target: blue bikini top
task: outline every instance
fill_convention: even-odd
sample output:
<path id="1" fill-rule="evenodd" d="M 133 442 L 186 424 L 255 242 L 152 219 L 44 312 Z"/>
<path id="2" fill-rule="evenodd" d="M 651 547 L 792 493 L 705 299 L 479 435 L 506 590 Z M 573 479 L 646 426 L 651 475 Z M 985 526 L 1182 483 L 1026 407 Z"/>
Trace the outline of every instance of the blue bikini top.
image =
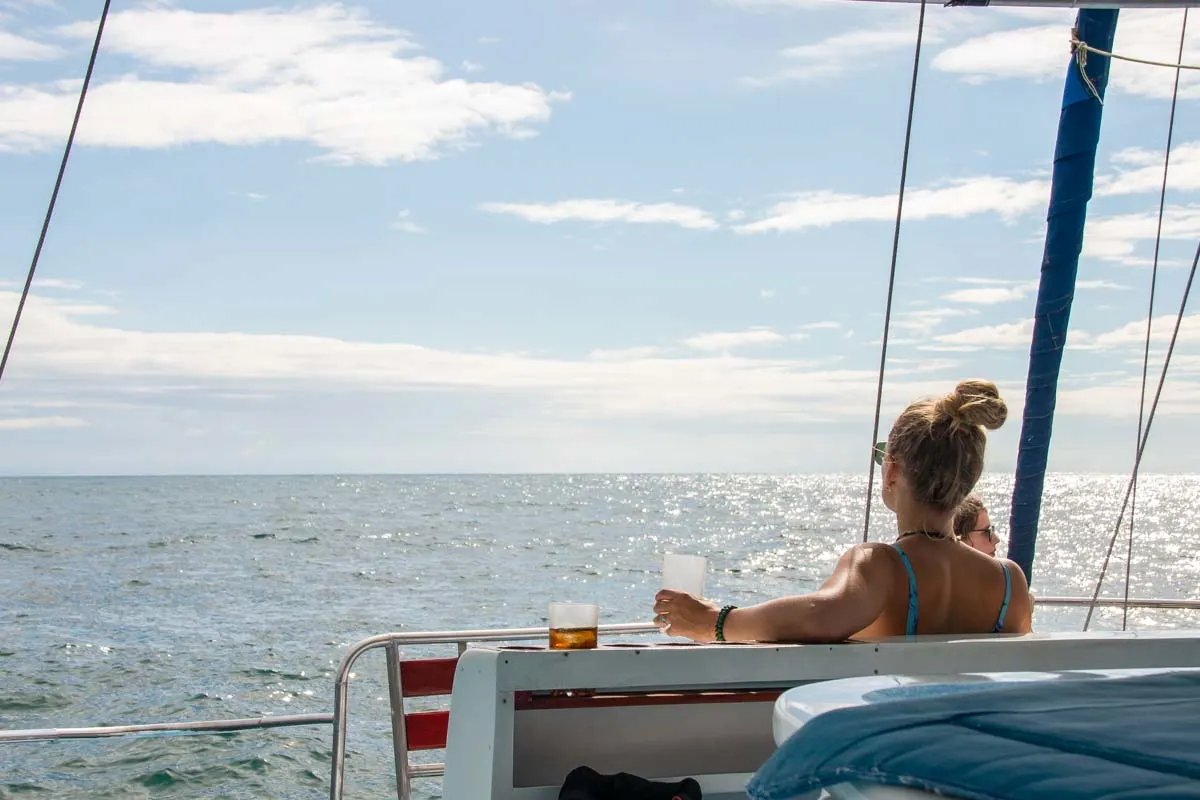
<path id="1" fill-rule="evenodd" d="M 908 556 L 902 549 L 893 544 L 893 548 L 899 554 L 908 576 L 909 594 L 906 628 L 906 635 L 916 635 L 918 622 L 918 591 L 915 573 Z M 997 620 L 992 632 L 997 633 L 1002 632 L 1007 611 L 1010 604 L 1012 584 L 1008 564 L 1001 560 L 1000 564 L 1004 573 L 1005 585 L 1004 597 Z"/>

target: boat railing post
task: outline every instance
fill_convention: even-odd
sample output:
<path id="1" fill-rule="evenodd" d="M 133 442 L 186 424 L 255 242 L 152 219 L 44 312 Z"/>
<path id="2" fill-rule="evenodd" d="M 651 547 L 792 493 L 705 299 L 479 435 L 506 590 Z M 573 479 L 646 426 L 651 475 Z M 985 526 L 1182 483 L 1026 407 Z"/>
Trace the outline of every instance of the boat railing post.
<path id="1" fill-rule="evenodd" d="M 396 640 L 391 640 L 386 646 L 386 660 L 396 780 L 398 800 L 410 800 L 411 790 L 408 759 L 407 736 L 405 721 L 405 711 L 400 662 L 400 651 Z"/>
<path id="2" fill-rule="evenodd" d="M 352 667 L 363 652 L 385 643 L 391 639 L 391 635 L 382 635 L 363 640 L 352 646 L 341 661 L 335 680 L 334 692 L 333 731 L 330 784 L 330 800 L 341 800 L 343 791 L 348 707 L 348 685 Z"/>

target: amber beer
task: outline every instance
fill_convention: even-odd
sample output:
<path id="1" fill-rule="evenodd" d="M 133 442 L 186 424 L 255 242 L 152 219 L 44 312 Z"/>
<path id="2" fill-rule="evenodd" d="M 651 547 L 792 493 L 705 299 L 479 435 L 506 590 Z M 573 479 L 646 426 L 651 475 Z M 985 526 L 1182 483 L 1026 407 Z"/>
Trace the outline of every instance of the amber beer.
<path id="1" fill-rule="evenodd" d="M 549 648 L 555 650 L 576 650 L 597 648 L 598 642 L 598 606 L 591 604 L 551 603 L 549 609 Z"/>
<path id="2" fill-rule="evenodd" d="M 549 645 L 551 649 L 560 650 L 592 649 L 597 647 L 598 639 L 598 629 L 594 628 L 583 628 L 561 629 L 551 628 L 549 632 Z"/>

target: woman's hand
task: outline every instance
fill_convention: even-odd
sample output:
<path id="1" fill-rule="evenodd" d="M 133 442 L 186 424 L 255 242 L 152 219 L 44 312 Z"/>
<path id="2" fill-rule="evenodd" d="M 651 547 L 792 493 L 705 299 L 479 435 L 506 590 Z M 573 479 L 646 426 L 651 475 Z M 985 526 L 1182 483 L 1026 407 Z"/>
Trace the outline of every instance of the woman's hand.
<path id="1" fill-rule="evenodd" d="M 656 594 L 654 609 L 656 615 L 655 620 L 665 634 L 684 637 L 697 641 L 710 642 L 715 641 L 715 627 L 720 608 L 710 601 L 694 597 L 688 593 L 663 589 Z"/>

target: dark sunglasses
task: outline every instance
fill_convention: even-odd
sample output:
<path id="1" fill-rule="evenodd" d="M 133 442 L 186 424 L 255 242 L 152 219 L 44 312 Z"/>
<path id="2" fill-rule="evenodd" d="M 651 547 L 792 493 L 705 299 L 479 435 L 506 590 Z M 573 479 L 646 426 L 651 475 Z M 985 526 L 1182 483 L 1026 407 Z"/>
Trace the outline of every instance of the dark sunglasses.
<path id="1" fill-rule="evenodd" d="M 879 466 L 883 466 L 886 455 L 887 443 L 886 441 L 882 441 L 875 444 L 873 450 L 873 455 L 875 463 Z"/>
<path id="2" fill-rule="evenodd" d="M 996 533 L 994 524 L 987 527 L 970 531 L 970 533 L 984 533 L 990 543 L 999 543 L 999 537 Z"/>

